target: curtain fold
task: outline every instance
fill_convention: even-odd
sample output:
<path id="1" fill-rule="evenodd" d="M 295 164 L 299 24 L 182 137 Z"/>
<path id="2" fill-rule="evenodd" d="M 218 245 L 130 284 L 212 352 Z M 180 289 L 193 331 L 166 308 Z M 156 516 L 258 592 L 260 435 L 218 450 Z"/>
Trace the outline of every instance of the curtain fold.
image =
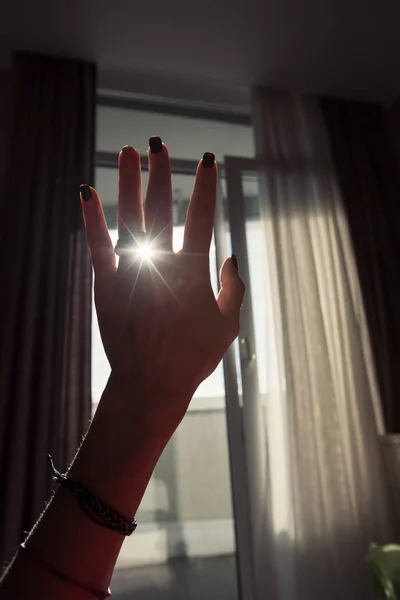
<path id="1" fill-rule="evenodd" d="M 274 334 L 268 333 L 268 384 L 270 390 L 265 422 L 265 443 L 268 449 L 269 469 L 264 475 L 270 494 L 259 499 L 270 514 L 272 531 L 265 531 L 265 536 L 271 538 L 275 564 L 275 597 L 283 600 L 308 598 L 348 600 L 373 598 L 370 576 L 364 560 L 370 541 L 381 543 L 392 541 L 393 527 L 391 509 L 378 438 L 383 423 L 369 338 L 351 242 L 336 179 L 320 105 L 317 99 L 255 88 L 251 93 L 263 221 L 272 301 L 269 308 Z M 264 598 L 269 590 L 261 578 L 256 583 L 259 599 Z"/>
<path id="2" fill-rule="evenodd" d="M 365 103 L 323 99 L 321 103 L 338 177 L 343 202 L 349 224 L 371 337 L 385 420 L 386 433 L 400 433 L 400 381 L 398 377 L 398 367 L 400 359 L 400 271 L 398 267 L 400 259 L 400 221 L 398 214 L 400 178 L 396 168 L 392 150 L 387 135 L 382 107 Z"/>
<path id="3" fill-rule="evenodd" d="M 0 246 L 2 269 L 0 352 L 0 561 L 10 560 L 17 545 L 38 517 L 51 490 L 51 480 L 45 455 L 50 452 L 61 469 L 66 469 L 89 422 L 91 409 L 90 369 L 91 287 L 91 268 L 84 233 L 79 197 L 79 183 L 93 181 L 94 169 L 95 94 L 96 72 L 94 65 L 78 61 L 17 53 L 14 62 L 14 119 L 5 177 L 5 192 L 1 200 L 2 212 Z"/>

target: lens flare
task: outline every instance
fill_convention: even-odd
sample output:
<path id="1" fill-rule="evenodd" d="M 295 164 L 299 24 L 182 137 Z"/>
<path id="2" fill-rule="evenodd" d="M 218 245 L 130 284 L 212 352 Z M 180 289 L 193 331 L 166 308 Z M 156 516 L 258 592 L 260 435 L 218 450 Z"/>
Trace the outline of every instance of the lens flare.
<path id="1" fill-rule="evenodd" d="M 154 257 L 155 253 L 155 251 L 151 246 L 150 244 L 146 243 L 144 243 L 139 246 L 136 250 L 136 252 L 141 259 L 145 261 L 150 260 Z"/>

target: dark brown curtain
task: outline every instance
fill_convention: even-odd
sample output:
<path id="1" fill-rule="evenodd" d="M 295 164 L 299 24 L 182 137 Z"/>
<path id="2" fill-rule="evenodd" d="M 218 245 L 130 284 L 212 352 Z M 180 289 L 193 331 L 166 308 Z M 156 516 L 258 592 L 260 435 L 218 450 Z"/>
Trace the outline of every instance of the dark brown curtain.
<path id="1" fill-rule="evenodd" d="M 400 179 L 392 147 L 388 140 L 382 107 L 365 103 L 330 100 L 322 100 L 322 105 L 351 232 L 364 299 L 383 405 L 387 433 L 400 433 L 400 210 Z"/>
<path id="2" fill-rule="evenodd" d="M 1 197 L 0 242 L 1 269 L 0 316 L 0 561 L 7 561 L 39 515 L 51 490 L 51 479 L 45 455 L 50 452 L 61 470 L 66 469 L 90 420 L 91 396 L 90 384 L 91 270 L 83 228 L 78 187 L 81 182 L 93 183 L 95 103 L 95 66 L 83 62 L 23 54 L 15 57 L 13 98 L 14 112 L 12 134 L 7 155 L 4 190 Z"/>

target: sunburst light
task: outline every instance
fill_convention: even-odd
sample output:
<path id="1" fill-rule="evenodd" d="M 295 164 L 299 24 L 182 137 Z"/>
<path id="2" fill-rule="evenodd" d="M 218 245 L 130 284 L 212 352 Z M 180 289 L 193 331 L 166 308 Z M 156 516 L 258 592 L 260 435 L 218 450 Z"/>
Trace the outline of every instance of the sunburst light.
<path id="1" fill-rule="evenodd" d="M 135 250 L 135 254 L 143 261 L 149 261 L 153 258 L 154 258 L 156 252 L 154 248 L 151 244 L 147 243 L 143 243 L 138 246 Z"/>

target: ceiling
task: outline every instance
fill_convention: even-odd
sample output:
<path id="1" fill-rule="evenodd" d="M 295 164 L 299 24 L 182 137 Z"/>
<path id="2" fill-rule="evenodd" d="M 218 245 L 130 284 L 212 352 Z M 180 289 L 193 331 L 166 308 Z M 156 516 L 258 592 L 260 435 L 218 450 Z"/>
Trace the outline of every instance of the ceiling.
<path id="1" fill-rule="evenodd" d="M 10 50 L 18 49 L 93 60 L 99 64 L 100 86 L 135 92 L 164 96 L 191 97 L 198 100 L 246 104 L 250 87 L 257 84 L 314 93 L 389 103 L 397 97 L 400 87 L 400 0 L 301 0 L 218 0 L 198 2 L 183 0 L 136 2 L 132 0 L 41 0 L 37 2 L 22 0 L 3 4 L 0 25 L 0 62 Z"/>

